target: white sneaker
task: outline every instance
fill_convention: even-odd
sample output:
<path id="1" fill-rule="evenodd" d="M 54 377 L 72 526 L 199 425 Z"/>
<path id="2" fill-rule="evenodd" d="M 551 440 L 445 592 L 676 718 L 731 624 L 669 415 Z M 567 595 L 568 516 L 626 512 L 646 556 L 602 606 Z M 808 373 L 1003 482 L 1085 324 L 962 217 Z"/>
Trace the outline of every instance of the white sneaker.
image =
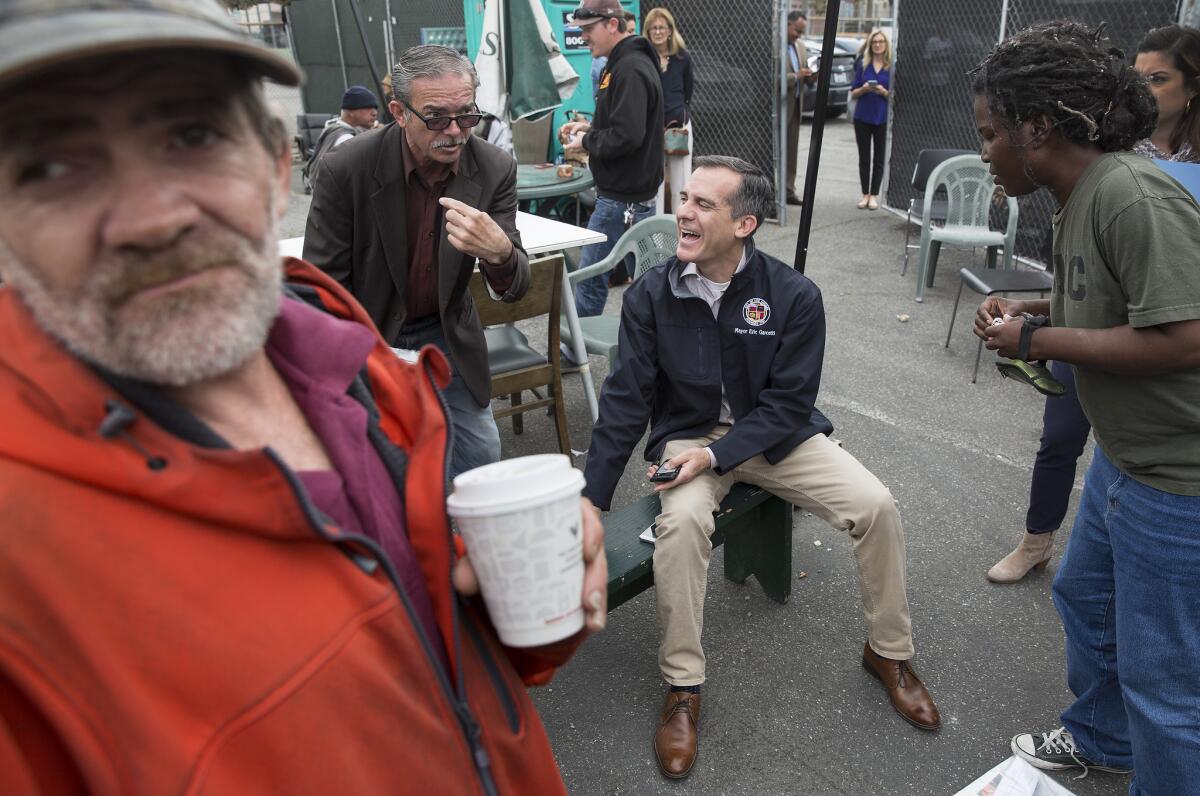
<path id="1" fill-rule="evenodd" d="M 1061 727 L 1049 733 L 1026 733 L 1013 736 L 1010 749 L 1018 756 L 1036 768 L 1053 771 L 1082 768 L 1085 776 L 1090 769 L 1112 773 L 1127 774 L 1133 771 L 1129 768 L 1103 765 L 1092 761 L 1080 755 L 1070 732 Z"/>

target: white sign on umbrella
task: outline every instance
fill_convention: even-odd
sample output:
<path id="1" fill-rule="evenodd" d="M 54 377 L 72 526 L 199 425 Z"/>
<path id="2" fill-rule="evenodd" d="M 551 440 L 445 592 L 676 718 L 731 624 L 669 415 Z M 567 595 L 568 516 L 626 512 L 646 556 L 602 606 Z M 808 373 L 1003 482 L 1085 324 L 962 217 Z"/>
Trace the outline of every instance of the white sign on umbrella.
<path id="1" fill-rule="evenodd" d="M 475 97 L 480 110 L 505 120 L 536 119 L 552 111 L 573 93 L 579 81 L 578 75 L 562 54 L 540 0 L 485 0 L 483 35 L 475 65 L 481 83 Z"/>

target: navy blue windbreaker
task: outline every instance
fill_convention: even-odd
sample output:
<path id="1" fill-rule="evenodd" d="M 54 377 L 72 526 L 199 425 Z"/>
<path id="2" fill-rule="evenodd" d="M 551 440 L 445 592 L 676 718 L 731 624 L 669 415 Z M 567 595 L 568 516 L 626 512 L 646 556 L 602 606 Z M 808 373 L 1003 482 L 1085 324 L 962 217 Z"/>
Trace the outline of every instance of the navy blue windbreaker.
<path id="1" fill-rule="evenodd" d="M 600 509 L 607 509 L 630 454 L 650 421 L 645 459 L 657 462 L 668 440 L 704 436 L 717 425 L 723 381 L 735 423 L 725 436 L 711 445 L 717 460 L 717 472 L 724 473 L 760 453 L 774 464 L 815 434 L 832 432 L 832 424 L 814 407 L 821 375 L 825 337 L 825 319 L 820 290 L 808 278 L 776 259 L 760 252 L 747 242 L 747 267 L 734 276 L 724 295 L 717 320 L 704 300 L 692 296 L 679 280 L 684 266 L 676 257 L 644 274 L 624 293 L 617 360 L 600 396 L 600 417 L 594 428 L 586 466 L 584 494 Z"/>

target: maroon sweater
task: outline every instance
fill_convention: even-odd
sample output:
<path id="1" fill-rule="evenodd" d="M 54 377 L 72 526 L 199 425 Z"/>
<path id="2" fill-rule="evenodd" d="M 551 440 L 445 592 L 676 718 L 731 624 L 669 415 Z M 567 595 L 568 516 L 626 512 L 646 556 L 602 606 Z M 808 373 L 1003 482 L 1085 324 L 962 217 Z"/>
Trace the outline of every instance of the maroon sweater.
<path id="1" fill-rule="evenodd" d="M 282 299 L 280 314 L 270 333 L 266 352 L 333 462 L 332 470 L 298 472 L 298 476 L 316 507 L 347 533 L 365 536 L 377 542 L 390 559 L 423 627 L 445 665 L 446 655 L 419 566 L 406 533 L 402 499 L 387 469 L 367 436 L 367 410 L 346 392 L 364 366 L 376 339 L 373 331 L 359 324 L 341 320 L 296 300 Z"/>

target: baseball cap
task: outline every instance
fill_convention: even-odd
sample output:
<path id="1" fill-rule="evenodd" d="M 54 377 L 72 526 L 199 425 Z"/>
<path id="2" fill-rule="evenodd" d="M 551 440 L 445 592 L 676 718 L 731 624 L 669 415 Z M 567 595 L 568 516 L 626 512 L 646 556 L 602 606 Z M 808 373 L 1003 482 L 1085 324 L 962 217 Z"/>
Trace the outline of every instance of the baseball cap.
<path id="1" fill-rule="evenodd" d="M 259 74 L 283 85 L 300 85 L 301 71 L 289 60 L 278 55 L 246 36 L 218 0 L 0 0 L 0 86 L 57 65 L 93 56 L 155 50 L 196 50 L 231 55 Z"/>
<path id="2" fill-rule="evenodd" d="M 589 26 L 604 19 L 623 19 L 625 11 L 618 0 L 584 0 L 567 21 L 568 25 L 579 27 Z"/>

